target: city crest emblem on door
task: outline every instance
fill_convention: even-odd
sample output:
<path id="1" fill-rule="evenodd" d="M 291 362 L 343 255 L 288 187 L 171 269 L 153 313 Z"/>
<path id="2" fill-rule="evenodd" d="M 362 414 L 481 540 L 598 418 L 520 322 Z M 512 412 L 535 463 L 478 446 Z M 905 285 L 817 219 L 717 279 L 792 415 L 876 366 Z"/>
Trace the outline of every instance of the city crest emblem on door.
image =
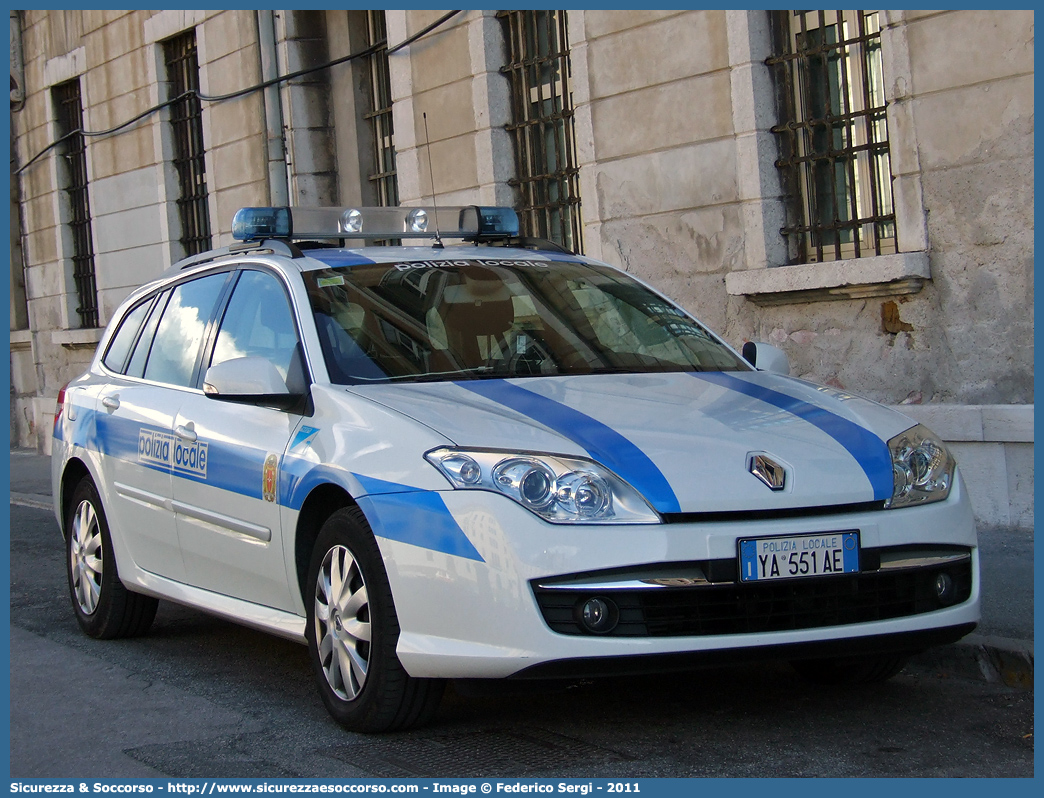
<path id="1" fill-rule="evenodd" d="M 278 456 L 275 454 L 268 454 L 265 461 L 263 469 L 263 497 L 265 501 L 274 502 L 276 497 Z"/>

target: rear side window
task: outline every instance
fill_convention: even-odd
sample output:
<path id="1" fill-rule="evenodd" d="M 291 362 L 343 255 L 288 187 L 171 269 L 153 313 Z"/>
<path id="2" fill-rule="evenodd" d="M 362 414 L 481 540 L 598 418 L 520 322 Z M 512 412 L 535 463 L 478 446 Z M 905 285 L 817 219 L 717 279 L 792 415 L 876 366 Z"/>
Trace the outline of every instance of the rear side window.
<path id="1" fill-rule="evenodd" d="M 143 377 L 148 355 L 161 314 L 170 296 L 171 290 L 164 291 L 155 303 L 143 330 L 136 343 L 126 370 L 126 375 L 139 378 Z"/>
<path id="2" fill-rule="evenodd" d="M 175 288 L 159 322 L 149 354 L 144 374 L 145 379 L 180 386 L 192 386 L 195 369 L 207 324 L 211 318 L 229 274 L 225 272 L 211 275 L 180 284 Z"/>
<path id="3" fill-rule="evenodd" d="M 113 337 L 107 352 L 103 360 L 104 365 L 113 372 L 122 373 L 132 346 L 152 304 L 153 297 L 136 306 L 125 316 Z"/>

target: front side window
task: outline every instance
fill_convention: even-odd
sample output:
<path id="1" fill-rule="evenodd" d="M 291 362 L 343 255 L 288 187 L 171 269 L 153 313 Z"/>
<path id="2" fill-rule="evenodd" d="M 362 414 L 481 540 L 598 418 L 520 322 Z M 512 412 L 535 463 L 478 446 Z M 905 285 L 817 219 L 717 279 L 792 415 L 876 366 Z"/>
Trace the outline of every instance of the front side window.
<path id="1" fill-rule="evenodd" d="M 211 318 L 223 288 L 228 278 L 228 273 L 218 273 L 183 283 L 175 287 L 160 320 L 152 343 L 144 373 L 145 379 L 179 386 L 192 386 L 195 382 L 195 369 L 207 324 Z"/>
<path id="2" fill-rule="evenodd" d="M 572 262 L 515 261 L 484 258 L 455 261 L 357 265 L 306 273 L 305 280 L 331 381 L 344 384 L 605 373 L 633 373 L 746 369 L 734 354 L 682 310 L 625 275 L 605 267 Z"/>
<path id="3" fill-rule="evenodd" d="M 779 142 L 780 157 L 777 163 L 788 200 L 787 223 L 782 231 L 787 240 L 789 263 L 804 263 L 896 253 L 896 240 L 884 91 L 879 13 L 875 11 L 781 11 L 773 13 L 775 54 L 767 60 L 778 89 L 780 124 L 772 128 Z"/>
<path id="4" fill-rule="evenodd" d="M 279 280 L 269 273 L 250 270 L 241 274 L 222 319 L 211 360 L 211 365 L 242 357 L 261 357 L 271 361 L 285 381 L 298 355 L 298 335 L 287 297 Z"/>

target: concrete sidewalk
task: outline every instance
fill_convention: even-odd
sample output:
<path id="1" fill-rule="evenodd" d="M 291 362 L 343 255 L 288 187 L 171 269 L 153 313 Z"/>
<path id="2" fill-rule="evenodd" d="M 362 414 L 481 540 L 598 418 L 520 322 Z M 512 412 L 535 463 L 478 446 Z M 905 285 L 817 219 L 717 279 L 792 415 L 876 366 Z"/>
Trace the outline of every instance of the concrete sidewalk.
<path id="1" fill-rule="evenodd" d="M 1033 685 L 1033 586 L 1034 578 L 1032 537 L 1029 533 L 1003 530 L 979 529 L 982 581 L 982 619 L 977 631 L 956 644 L 928 651 L 914 659 L 912 665 L 1031 689 Z M 51 511 L 50 458 L 30 450 L 11 450 L 11 503 Z"/>

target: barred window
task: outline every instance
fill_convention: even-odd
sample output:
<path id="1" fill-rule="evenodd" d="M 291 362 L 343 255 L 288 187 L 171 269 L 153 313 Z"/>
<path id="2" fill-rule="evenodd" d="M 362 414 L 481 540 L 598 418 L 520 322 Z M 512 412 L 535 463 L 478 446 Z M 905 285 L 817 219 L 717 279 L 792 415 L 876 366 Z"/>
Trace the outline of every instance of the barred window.
<path id="1" fill-rule="evenodd" d="M 876 11 L 773 11 L 775 54 L 767 60 L 778 89 L 780 123 L 771 129 L 778 137 L 781 158 L 777 161 L 788 202 L 786 226 L 781 230 L 788 243 L 789 263 L 818 262 L 896 253 L 896 238 L 882 69 L 880 18 Z"/>
<path id="2" fill-rule="evenodd" d="M 170 106 L 174 156 L 173 161 L 178 177 L 178 195 L 176 200 L 181 224 L 180 240 L 186 255 L 198 254 L 211 248 L 211 238 L 206 177 L 201 104 L 197 94 L 199 87 L 199 71 L 195 31 L 189 31 L 163 43 L 163 48 L 171 99 L 180 98 Z"/>
<path id="3" fill-rule="evenodd" d="M 513 136 L 517 177 L 509 182 L 518 192 L 517 208 L 523 234 L 548 238 L 576 252 L 582 252 L 579 184 L 574 127 L 574 112 L 570 87 L 571 71 L 566 12 L 557 10 L 537 11 L 502 11 L 497 14 L 504 21 L 509 61 L 501 70 L 511 80 L 512 122 L 506 127 Z"/>
<path id="4" fill-rule="evenodd" d="M 368 175 L 378 204 L 382 206 L 395 206 L 399 205 L 397 183 L 397 178 L 387 44 L 386 16 L 384 10 L 367 10 L 367 46 L 382 45 L 368 57 L 368 109 L 364 116 L 369 124 L 373 145 L 372 162 L 374 170 Z"/>
<path id="5" fill-rule="evenodd" d="M 55 86 L 51 91 L 56 113 L 57 133 L 62 142 L 59 148 L 61 186 L 68 204 L 68 225 L 71 231 L 73 275 L 78 301 L 77 311 L 81 328 L 99 327 L 96 279 L 92 235 L 92 225 L 89 198 L 85 139 L 83 135 L 83 108 L 79 78 Z"/>

